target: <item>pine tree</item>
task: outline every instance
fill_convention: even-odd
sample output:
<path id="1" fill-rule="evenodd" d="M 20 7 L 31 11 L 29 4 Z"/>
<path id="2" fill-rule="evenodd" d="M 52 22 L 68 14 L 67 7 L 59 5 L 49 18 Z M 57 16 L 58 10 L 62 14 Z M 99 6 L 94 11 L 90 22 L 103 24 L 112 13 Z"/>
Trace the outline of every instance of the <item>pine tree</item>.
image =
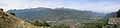
<path id="1" fill-rule="evenodd" d="M 117 17 L 120 17 L 120 8 L 117 12 Z"/>

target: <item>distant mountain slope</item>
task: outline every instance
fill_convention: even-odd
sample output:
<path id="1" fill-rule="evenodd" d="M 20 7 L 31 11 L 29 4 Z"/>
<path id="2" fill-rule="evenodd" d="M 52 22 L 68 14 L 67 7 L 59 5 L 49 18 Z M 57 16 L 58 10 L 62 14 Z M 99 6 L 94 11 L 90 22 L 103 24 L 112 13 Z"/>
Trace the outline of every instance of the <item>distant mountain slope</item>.
<path id="1" fill-rule="evenodd" d="M 83 11 L 71 9 L 65 8 L 58 8 L 54 9 L 48 8 L 31 8 L 29 9 L 14 10 L 10 10 L 6 12 L 11 12 L 15 13 L 17 17 L 22 19 L 29 20 L 36 20 L 37 19 L 51 21 L 57 21 L 64 20 L 73 19 L 74 20 L 75 19 L 80 20 L 84 19 L 82 20 L 86 19 L 85 20 L 96 18 L 101 18 L 106 14 L 100 13 L 99 13 L 88 11 Z"/>

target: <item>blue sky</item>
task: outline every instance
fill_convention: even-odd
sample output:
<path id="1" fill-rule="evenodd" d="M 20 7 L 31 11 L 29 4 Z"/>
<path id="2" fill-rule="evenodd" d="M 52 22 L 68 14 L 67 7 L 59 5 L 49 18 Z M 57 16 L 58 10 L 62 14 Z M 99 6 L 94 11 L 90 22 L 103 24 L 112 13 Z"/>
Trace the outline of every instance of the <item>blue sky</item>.
<path id="1" fill-rule="evenodd" d="M 99 12 L 108 13 L 117 11 L 120 7 L 120 0 L 0 0 L 0 8 L 6 9 L 4 10 L 6 11 L 10 9 L 15 9 L 28 8 L 32 8 L 41 7 L 54 8 L 64 7 L 67 8 L 71 8 L 79 10 L 86 10 L 90 11 Z"/>

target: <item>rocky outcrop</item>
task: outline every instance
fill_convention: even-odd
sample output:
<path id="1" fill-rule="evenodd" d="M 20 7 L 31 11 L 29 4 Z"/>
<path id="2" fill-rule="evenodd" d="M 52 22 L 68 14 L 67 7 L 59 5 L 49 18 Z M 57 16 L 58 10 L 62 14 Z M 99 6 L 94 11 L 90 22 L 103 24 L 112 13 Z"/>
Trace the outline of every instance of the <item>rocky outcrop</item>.
<path id="1" fill-rule="evenodd" d="M 120 23 L 120 18 L 109 18 L 108 24 L 114 24 L 119 25 Z"/>
<path id="2" fill-rule="evenodd" d="M 108 25 L 107 25 L 103 28 L 120 28 L 118 27 L 120 24 L 120 18 L 116 17 L 112 18 L 109 18 Z"/>

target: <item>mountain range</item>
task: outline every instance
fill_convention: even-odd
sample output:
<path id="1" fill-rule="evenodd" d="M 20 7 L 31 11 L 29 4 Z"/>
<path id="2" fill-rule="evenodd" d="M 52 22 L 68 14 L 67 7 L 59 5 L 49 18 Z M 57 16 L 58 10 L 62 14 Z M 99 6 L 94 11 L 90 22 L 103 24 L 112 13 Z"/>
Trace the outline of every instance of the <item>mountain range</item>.
<path id="1" fill-rule="evenodd" d="M 89 11 L 84 11 L 72 9 L 66 8 L 53 8 L 55 9 L 47 8 L 40 7 L 36 8 L 24 9 L 15 10 L 17 9 L 6 11 L 8 12 L 12 12 L 16 14 L 16 17 L 26 20 L 39 20 L 37 19 L 48 21 L 58 21 L 71 19 L 76 20 L 74 19 L 79 20 L 85 20 L 97 18 L 101 18 L 101 19 L 106 15 L 104 13 L 100 13 Z"/>

